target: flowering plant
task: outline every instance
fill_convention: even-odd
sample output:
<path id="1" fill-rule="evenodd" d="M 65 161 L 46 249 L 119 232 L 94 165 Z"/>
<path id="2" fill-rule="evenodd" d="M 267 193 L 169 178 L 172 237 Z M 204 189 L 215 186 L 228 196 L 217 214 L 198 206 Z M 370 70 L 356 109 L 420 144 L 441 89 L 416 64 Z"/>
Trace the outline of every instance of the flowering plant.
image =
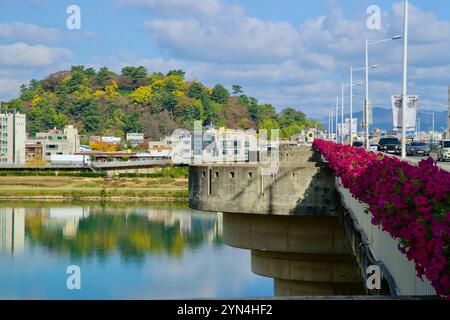
<path id="1" fill-rule="evenodd" d="M 399 250 L 406 255 L 408 259 L 415 262 L 417 274 L 420 278 L 426 277 L 432 284 L 438 295 L 450 298 L 450 268 L 449 261 L 450 253 L 449 249 L 450 227 L 450 173 L 439 168 L 431 157 L 420 162 L 417 167 L 396 158 L 389 157 L 364 150 L 323 140 L 315 140 L 314 145 L 315 149 L 321 152 L 325 159 L 329 162 L 329 166 L 342 181 L 343 186 L 348 189 L 356 199 L 369 205 L 369 210 L 372 215 L 372 223 L 379 226 L 394 238 L 399 240 Z"/>

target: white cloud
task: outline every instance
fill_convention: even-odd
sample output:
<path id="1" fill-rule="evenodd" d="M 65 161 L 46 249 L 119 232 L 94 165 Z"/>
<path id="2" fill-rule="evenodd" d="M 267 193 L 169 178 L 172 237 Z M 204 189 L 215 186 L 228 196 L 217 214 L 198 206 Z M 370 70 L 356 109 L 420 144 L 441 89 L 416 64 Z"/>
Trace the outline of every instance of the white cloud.
<path id="1" fill-rule="evenodd" d="M 146 22 L 145 26 L 150 30 L 158 43 L 172 54 L 179 57 L 194 60 L 231 63 L 236 62 L 243 62 L 252 63 L 282 61 L 293 56 L 297 39 L 297 32 L 288 22 L 265 22 L 255 18 L 243 16 L 239 14 L 216 19 L 208 23 L 194 19 L 170 19 L 166 20 L 158 19 Z"/>
<path id="2" fill-rule="evenodd" d="M 21 81 L 13 79 L 4 78 L 0 78 L 0 100 L 8 100 L 17 97 L 21 85 L 22 85 L 23 81 Z"/>
<path id="3" fill-rule="evenodd" d="M 49 47 L 42 45 L 31 46 L 22 42 L 9 45 L 0 45 L 0 65 L 8 66 L 29 67 L 31 66 L 36 67 L 41 67 L 50 66 L 62 60 L 69 60 L 73 57 L 71 51 L 65 48 L 61 48 Z"/>
<path id="4" fill-rule="evenodd" d="M 49 42 L 54 42 L 59 39 L 60 35 L 58 30 L 51 28 L 42 28 L 36 25 L 29 23 L 16 22 L 10 23 L 0 24 L 0 39 L 11 39 L 17 41 Z"/>
<path id="5" fill-rule="evenodd" d="M 351 18 L 347 17 L 335 2 L 331 10 L 325 15 L 312 18 L 297 26 L 287 21 L 273 21 L 252 17 L 241 7 L 219 0 L 117 0 L 116 3 L 145 10 L 155 17 L 143 23 L 157 44 L 164 58 L 140 58 L 128 53 L 108 59 L 101 57 L 92 62 L 98 66 L 107 65 L 117 72 L 125 65 L 145 65 L 150 72 L 157 71 L 166 72 L 172 69 L 185 69 L 188 79 L 196 79 L 211 85 L 218 83 L 243 85 L 247 94 L 257 97 L 261 102 L 270 103 L 279 108 L 289 106 L 297 108 L 311 115 L 318 116 L 334 104 L 336 95 L 340 95 L 340 83 L 343 78 L 348 83 L 350 65 L 361 67 L 364 63 L 364 38 L 376 40 L 402 33 L 402 5 L 400 1 L 383 13 L 383 30 L 370 32 L 365 25 L 365 11 L 360 16 Z M 423 101 L 443 101 L 447 94 L 446 84 L 450 70 L 450 21 L 437 18 L 433 13 L 423 11 L 418 6 L 410 5 L 409 92 L 420 94 Z M 402 54 L 402 40 L 370 47 L 370 64 L 379 64 L 383 67 L 370 74 L 370 96 L 376 105 L 390 107 L 390 94 L 399 92 L 401 88 Z M 70 59 L 70 50 L 38 46 L 32 47 L 22 43 L 11 46 L 0 46 L 0 63 L 18 66 L 47 66 L 54 61 L 62 61 Z M 355 109 L 362 105 L 363 87 L 355 90 Z M 356 81 L 364 79 L 362 72 L 354 75 Z M 27 28 L 21 25 L 17 30 Z"/>

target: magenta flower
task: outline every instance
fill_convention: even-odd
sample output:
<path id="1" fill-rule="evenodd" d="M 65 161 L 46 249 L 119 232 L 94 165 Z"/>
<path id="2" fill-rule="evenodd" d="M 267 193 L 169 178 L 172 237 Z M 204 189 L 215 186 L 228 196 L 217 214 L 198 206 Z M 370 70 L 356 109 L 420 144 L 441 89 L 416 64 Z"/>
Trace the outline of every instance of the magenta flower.
<path id="1" fill-rule="evenodd" d="M 438 270 L 441 270 L 445 268 L 447 264 L 447 262 L 444 256 L 440 256 L 433 258 L 431 262 L 431 268 Z"/>
<path id="2" fill-rule="evenodd" d="M 426 227 L 420 224 L 417 224 L 413 229 L 413 233 L 416 238 L 422 238 L 426 236 L 427 232 Z"/>
<path id="3" fill-rule="evenodd" d="M 342 181 L 342 185 L 350 191 L 356 199 L 369 205 L 369 212 L 372 216 L 371 220 L 374 225 L 379 225 L 394 238 L 400 239 L 402 244 L 399 249 L 410 260 L 415 261 L 417 274 L 420 278 L 424 275 L 431 281 L 439 296 L 450 298 L 450 270 L 448 262 L 450 258 L 449 246 L 450 232 L 450 210 L 442 214 L 442 208 L 447 208 L 450 204 L 450 173 L 439 168 L 434 160 L 429 158 L 420 162 L 419 166 L 414 166 L 395 158 L 387 157 L 359 149 L 322 140 L 316 140 L 313 147 L 320 152 L 328 162 L 329 166 Z"/>
<path id="4" fill-rule="evenodd" d="M 414 200 L 415 203 L 418 207 L 425 206 L 428 202 L 426 198 L 422 196 L 417 196 L 419 197 L 415 197 Z"/>
<path id="5" fill-rule="evenodd" d="M 426 275 L 427 279 L 433 282 L 437 280 L 439 277 L 439 272 L 436 270 L 432 268 L 429 268 L 425 273 L 425 277 Z"/>

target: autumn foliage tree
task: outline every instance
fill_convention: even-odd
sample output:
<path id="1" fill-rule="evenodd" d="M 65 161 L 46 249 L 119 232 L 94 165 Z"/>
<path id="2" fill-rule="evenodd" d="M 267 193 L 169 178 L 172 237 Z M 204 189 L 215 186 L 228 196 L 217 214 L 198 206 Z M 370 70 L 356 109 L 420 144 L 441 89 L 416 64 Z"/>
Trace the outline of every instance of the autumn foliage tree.
<path id="1" fill-rule="evenodd" d="M 69 70 L 55 73 L 42 80 L 33 80 L 21 86 L 20 96 L 3 104 L 4 108 L 16 109 L 27 114 L 27 130 L 31 133 L 48 130 L 54 127 L 62 128 L 65 124 L 74 124 L 82 135 L 112 135 L 123 137 L 129 132 L 143 132 L 147 138 L 158 139 L 178 128 L 193 128 L 193 122 L 197 120 L 209 125 L 224 126 L 237 129 L 280 128 L 283 137 L 288 137 L 310 124 L 318 124 L 307 119 L 303 113 L 292 108 L 286 108 L 279 113 L 271 104 L 259 104 L 256 98 L 245 95 L 242 86 L 235 84 L 231 87 L 232 93 L 222 84 L 218 84 L 211 88 L 198 81 L 186 81 L 184 70 L 173 70 L 165 74 L 159 72 L 149 73 L 146 67 L 124 67 L 119 75 L 105 67 L 98 70 L 81 66 L 74 66 Z M 99 144 L 99 148 L 107 148 Z"/>

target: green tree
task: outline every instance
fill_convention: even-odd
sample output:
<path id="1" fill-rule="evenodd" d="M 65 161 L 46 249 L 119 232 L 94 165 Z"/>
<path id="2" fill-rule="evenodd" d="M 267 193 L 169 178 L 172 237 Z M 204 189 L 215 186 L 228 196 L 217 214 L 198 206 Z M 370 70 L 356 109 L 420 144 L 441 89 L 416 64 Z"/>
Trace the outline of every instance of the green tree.
<path id="1" fill-rule="evenodd" d="M 144 129 L 143 125 L 140 120 L 139 113 L 140 112 L 135 111 L 125 117 L 124 125 L 124 129 L 125 133 L 131 133 L 129 132 L 136 133 L 142 133 Z"/>
<path id="2" fill-rule="evenodd" d="M 281 129 L 281 138 L 286 139 L 287 139 L 298 133 L 302 131 L 302 127 L 297 124 L 292 124 L 291 126 L 285 127 Z"/>
<path id="3" fill-rule="evenodd" d="M 243 93 L 242 86 L 238 85 L 234 85 L 232 86 L 233 94 L 234 95 L 239 95 Z"/>
<path id="4" fill-rule="evenodd" d="M 278 123 L 275 121 L 267 118 L 263 120 L 260 126 L 260 130 L 261 129 L 267 130 L 267 134 L 269 139 L 271 138 L 272 134 L 272 132 L 270 131 L 274 130 L 279 129 Z"/>
<path id="5" fill-rule="evenodd" d="M 106 67 L 102 67 L 97 74 L 95 79 L 96 79 L 97 84 L 100 86 L 105 86 L 112 80 L 115 75 L 116 77 L 115 73 L 114 73 L 107 68 Z"/>
<path id="6" fill-rule="evenodd" d="M 122 70 L 122 76 L 126 76 L 130 77 L 133 81 L 133 83 L 137 83 L 138 81 L 147 77 L 148 73 L 147 74 L 147 70 L 144 66 L 140 66 L 138 67 L 124 67 Z"/>
<path id="7" fill-rule="evenodd" d="M 213 89 L 212 93 L 211 94 L 211 99 L 216 102 L 221 104 L 225 104 L 228 100 L 230 96 L 230 94 L 228 90 L 222 85 L 221 84 L 217 84 Z"/>
<path id="8" fill-rule="evenodd" d="M 292 108 L 286 108 L 280 113 L 278 122 L 282 128 L 284 127 L 288 127 L 294 124 L 300 125 L 304 123 L 306 121 L 306 117 L 305 114 Z"/>
<path id="9" fill-rule="evenodd" d="M 192 125 L 194 120 L 203 120 L 204 111 L 203 106 L 200 100 L 192 99 L 185 97 L 181 99 L 175 107 L 174 114 L 174 119 L 179 123 L 188 124 Z"/>
<path id="10" fill-rule="evenodd" d="M 195 81 L 191 83 L 188 89 L 187 94 L 190 98 L 200 100 L 204 100 L 208 95 L 207 88 L 200 83 Z"/>
<path id="11" fill-rule="evenodd" d="M 167 73 L 167 76 L 180 76 L 183 80 L 185 77 L 185 72 L 182 70 L 172 70 Z"/>

